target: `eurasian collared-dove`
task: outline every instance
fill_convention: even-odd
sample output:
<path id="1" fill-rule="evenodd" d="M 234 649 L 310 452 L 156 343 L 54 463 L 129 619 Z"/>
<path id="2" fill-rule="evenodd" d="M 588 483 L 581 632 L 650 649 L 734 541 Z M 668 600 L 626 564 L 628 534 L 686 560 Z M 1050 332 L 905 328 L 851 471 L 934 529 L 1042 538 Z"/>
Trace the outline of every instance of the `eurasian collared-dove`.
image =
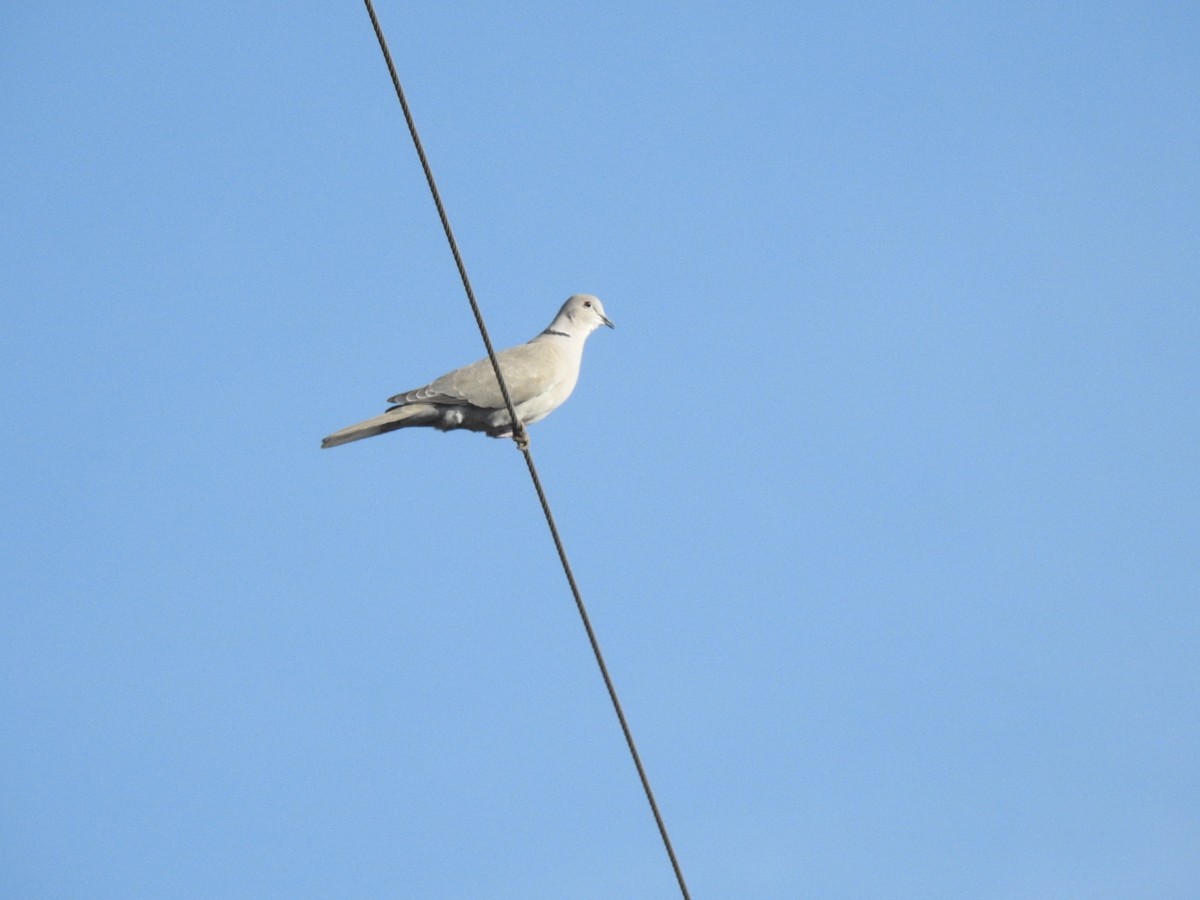
<path id="1" fill-rule="evenodd" d="M 388 398 L 393 405 L 385 413 L 335 432 L 321 441 L 323 449 L 406 427 L 427 426 L 446 431 L 457 429 L 486 432 L 490 437 L 512 437 L 512 424 L 489 357 L 444 375 L 425 386 Z M 517 414 L 524 425 L 536 423 L 562 404 L 570 395 L 578 379 L 584 344 L 588 336 L 601 325 L 614 326 L 605 314 L 600 300 L 593 295 L 579 294 L 568 298 L 548 328 L 528 342 L 496 353 Z"/>

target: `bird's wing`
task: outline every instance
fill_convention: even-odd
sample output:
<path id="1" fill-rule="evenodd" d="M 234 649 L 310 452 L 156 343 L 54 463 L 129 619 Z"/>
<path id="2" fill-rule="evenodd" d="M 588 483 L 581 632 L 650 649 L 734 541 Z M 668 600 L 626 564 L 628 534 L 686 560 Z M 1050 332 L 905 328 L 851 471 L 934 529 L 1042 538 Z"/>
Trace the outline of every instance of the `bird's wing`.
<path id="1" fill-rule="evenodd" d="M 439 377 L 424 387 L 393 396 L 388 402 L 401 405 L 416 402 L 449 405 L 467 404 L 482 409 L 498 409 L 504 407 L 504 401 L 489 358 L 485 358 Z M 497 356 L 514 405 L 522 404 L 544 393 L 562 379 L 566 365 L 562 355 L 547 341 L 533 341 L 498 352 Z"/>

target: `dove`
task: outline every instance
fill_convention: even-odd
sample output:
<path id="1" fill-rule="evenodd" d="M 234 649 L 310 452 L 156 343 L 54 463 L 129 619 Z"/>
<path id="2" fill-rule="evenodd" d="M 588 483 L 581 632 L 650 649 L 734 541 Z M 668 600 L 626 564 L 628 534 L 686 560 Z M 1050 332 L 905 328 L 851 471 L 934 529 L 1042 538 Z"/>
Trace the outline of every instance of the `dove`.
<path id="1" fill-rule="evenodd" d="M 388 398 L 392 405 L 385 413 L 334 432 L 321 441 L 324 449 L 407 427 L 431 427 L 444 431 L 463 429 L 484 433 L 493 438 L 513 437 L 513 426 L 490 359 L 486 358 L 447 373 L 426 385 Z M 520 422 L 525 426 L 540 421 L 569 398 L 578 380 L 585 340 L 600 326 L 615 327 L 597 297 L 579 293 L 568 298 L 548 327 L 529 342 L 497 352 L 497 358 Z"/>

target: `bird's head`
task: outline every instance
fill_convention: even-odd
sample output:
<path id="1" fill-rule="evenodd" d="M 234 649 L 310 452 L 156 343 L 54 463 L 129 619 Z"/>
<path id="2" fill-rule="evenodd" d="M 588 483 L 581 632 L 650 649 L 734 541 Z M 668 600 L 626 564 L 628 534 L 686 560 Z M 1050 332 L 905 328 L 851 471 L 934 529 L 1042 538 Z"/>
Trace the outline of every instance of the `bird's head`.
<path id="1" fill-rule="evenodd" d="M 605 314 L 603 305 L 598 297 L 588 294 L 577 294 L 572 296 L 565 302 L 558 315 L 560 319 L 564 318 L 577 328 L 583 329 L 585 334 L 590 333 L 602 325 L 615 329 L 614 324 Z"/>

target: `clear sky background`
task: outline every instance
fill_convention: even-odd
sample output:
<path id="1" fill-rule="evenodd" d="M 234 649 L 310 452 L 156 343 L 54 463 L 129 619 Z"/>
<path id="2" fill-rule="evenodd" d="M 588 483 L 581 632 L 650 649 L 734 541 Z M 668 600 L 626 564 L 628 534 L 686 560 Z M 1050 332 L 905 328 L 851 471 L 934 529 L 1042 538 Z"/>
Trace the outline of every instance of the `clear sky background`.
<path id="1" fill-rule="evenodd" d="M 405 4 L 380 0 L 380 12 L 496 344 L 532 337 L 571 292 L 598 293 L 618 327 L 591 338 L 576 395 L 531 433 L 536 459 L 695 898 L 1197 898 L 1200 884 L 1200 9 L 1193 3 Z M 355 3 L 9 3 L 0 17 L 3 543 L 0 589 L 0 893 L 12 898 L 672 898 L 677 890 L 518 453 L 509 442 L 415 429 L 324 452 L 319 438 L 483 352 L 363 7 Z"/>

